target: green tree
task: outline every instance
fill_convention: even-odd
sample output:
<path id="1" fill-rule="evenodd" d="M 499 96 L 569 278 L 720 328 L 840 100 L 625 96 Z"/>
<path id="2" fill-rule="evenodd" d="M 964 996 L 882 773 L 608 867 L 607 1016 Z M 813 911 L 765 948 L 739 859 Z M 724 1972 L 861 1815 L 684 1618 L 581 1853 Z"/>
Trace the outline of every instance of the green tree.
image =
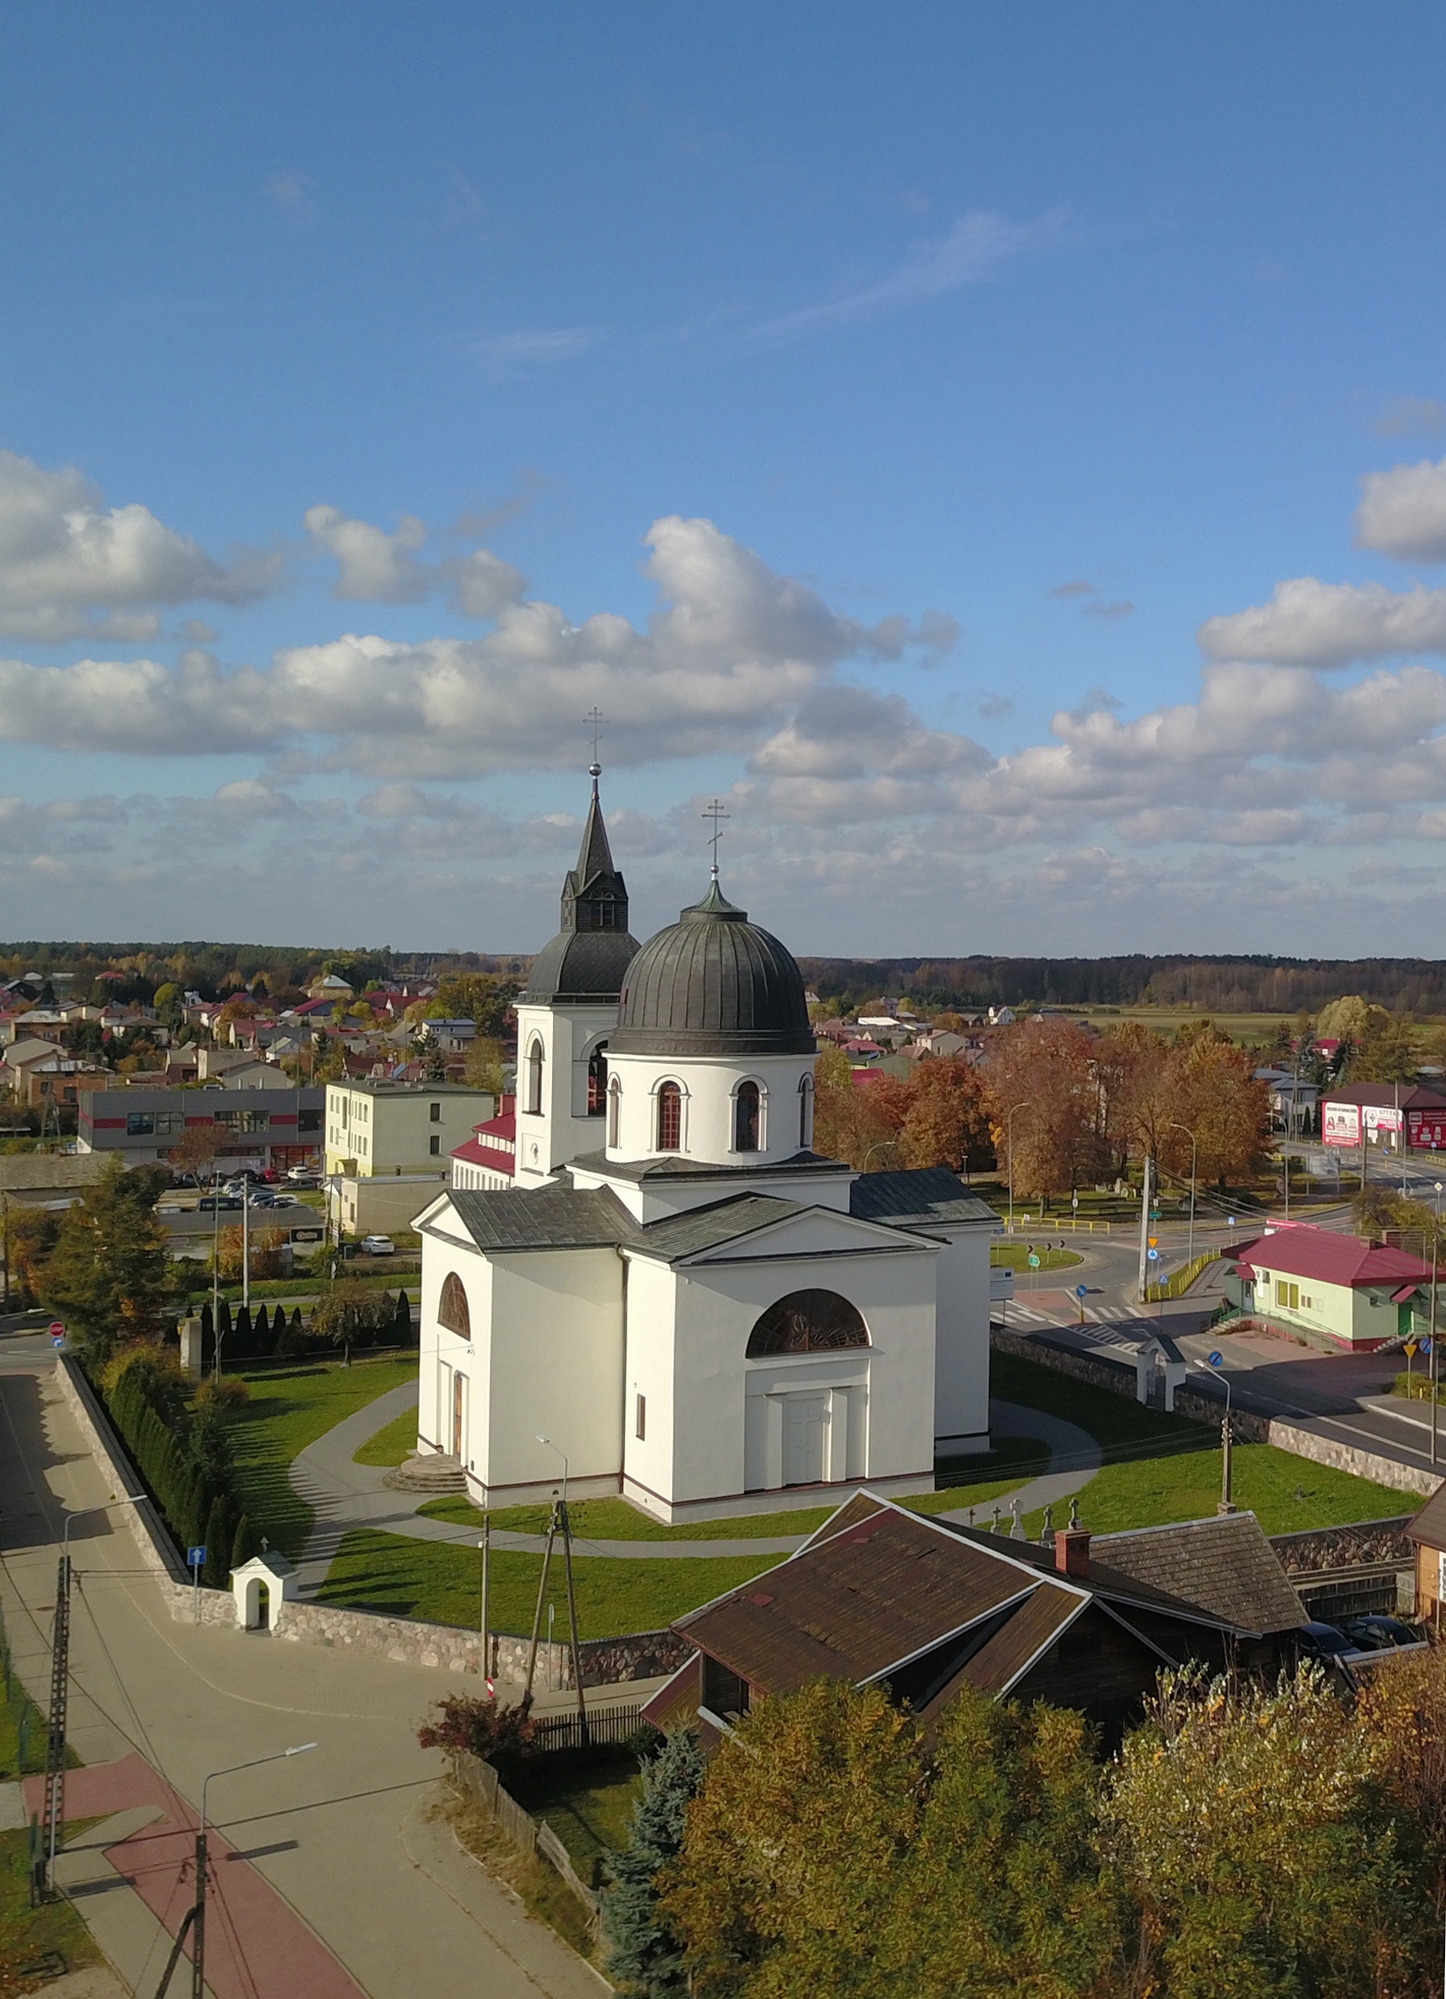
<path id="1" fill-rule="evenodd" d="M 36 1277 L 42 1304 L 63 1319 L 89 1362 L 103 1360 L 116 1345 L 161 1337 L 173 1300 L 165 1230 L 154 1214 L 154 1195 L 143 1177 L 128 1175 L 117 1157 L 98 1181 L 66 1213 L 53 1251 Z"/>
<path id="2" fill-rule="evenodd" d="M 372 1344 L 378 1333 L 388 1330 L 394 1322 L 395 1310 L 393 1302 L 384 1290 L 375 1289 L 355 1280 L 338 1282 L 325 1293 L 311 1313 L 312 1336 L 328 1341 L 335 1346 L 360 1346 Z"/>
<path id="3" fill-rule="evenodd" d="M 1360 1715 L 1347 1712 L 1318 1667 L 1309 1663 L 1274 1686 L 1222 1678 L 1209 1683 L 1197 1668 L 1164 1675 L 1143 1727 L 1128 1737 L 1110 1783 L 1104 1811 L 1105 1850 L 1140 1909 L 1140 1964 L 1171 1999 L 1340 1999 L 1407 1991 L 1406 1968 L 1421 1922 L 1380 1780 L 1383 1757 Z"/>
<path id="4" fill-rule="evenodd" d="M 472 1019 L 480 1035 L 499 1039 L 506 1031 L 507 1015 L 520 990 L 517 980 L 481 973 L 450 973 L 441 977 L 436 994 L 427 1006 L 422 1017 L 432 1019 Z"/>
<path id="5" fill-rule="evenodd" d="M 643 1765 L 640 1794 L 634 1807 L 627 1846 L 612 1861 L 602 1907 L 602 1931 L 608 1945 L 608 1974 L 624 1991 L 651 1999 L 668 1999 L 687 1990 L 685 1957 L 681 1942 L 658 1913 L 658 1876 L 678 1856 L 683 1843 L 687 1805 L 698 1791 L 705 1768 L 694 1732 L 681 1728 L 668 1737 L 661 1750 Z"/>

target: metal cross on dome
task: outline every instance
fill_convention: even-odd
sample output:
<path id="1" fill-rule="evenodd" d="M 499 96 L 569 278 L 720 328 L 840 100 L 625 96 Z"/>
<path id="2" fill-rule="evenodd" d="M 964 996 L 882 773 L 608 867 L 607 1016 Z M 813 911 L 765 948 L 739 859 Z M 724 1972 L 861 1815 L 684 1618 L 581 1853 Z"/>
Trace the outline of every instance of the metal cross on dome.
<path id="1" fill-rule="evenodd" d="M 719 877 L 718 854 L 718 843 L 721 837 L 721 822 L 730 816 L 726 807 L 721 800 L 714 798 L 699 816 L 706 820 L 711 819 L 713 823 L 713 831 L 710 837 L 713 854 L 711 873 L 712 880 L 716 882 Z"/>

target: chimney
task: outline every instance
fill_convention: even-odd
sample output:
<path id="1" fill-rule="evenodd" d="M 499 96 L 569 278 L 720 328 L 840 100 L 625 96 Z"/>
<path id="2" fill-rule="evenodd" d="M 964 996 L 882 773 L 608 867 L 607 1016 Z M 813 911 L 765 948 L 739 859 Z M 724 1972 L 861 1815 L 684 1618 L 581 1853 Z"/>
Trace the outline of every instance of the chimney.
<path id="1" fill-rule="evenodd" d="M 1078 1500 L 1071 1503 L 1071 1515 L 1068 1527 L 1056 1531 L 1054 1539 L 1055 1564 L 1058 1572 L 1074 1578 L 1085 1579 L 1089 1574 L 1090 1532 L 1080 1525 Z"/>

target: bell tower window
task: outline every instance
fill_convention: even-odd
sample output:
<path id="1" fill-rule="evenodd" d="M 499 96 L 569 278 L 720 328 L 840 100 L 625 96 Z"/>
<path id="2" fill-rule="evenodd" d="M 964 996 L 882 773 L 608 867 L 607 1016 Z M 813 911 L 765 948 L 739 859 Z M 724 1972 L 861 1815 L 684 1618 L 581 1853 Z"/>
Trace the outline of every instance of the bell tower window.
<path id="1" fill-rule="evenodd" d="M 682 1093 L 677 1083 L 666 1082 L 659 1089 L 657 1103 L 657 1150 L 665 1152 L 681 1149 Z"/>
<path id="2" fill-rule="evenodd" d="M 602 1116 L 606 1110 L 607 1080 L 606 1043 L 601 1043 L 593 1051 L 588 1061 L 587 1074 L 587 1115 L 591 1117 Z"/>
<path id="3" fill-rule="evenodd" d="M 541 1038 L 534 1038 L 529 1049 L 527 1061 L 527 1109 L 530 1114 L 539 1115 L 543 1112 L 544 1065 L 544 1050 Z"/>
<path id="4" fill-rule="evenodd" d="M 799 1128 L 798 1141 L 800 1149 L 807 1149 L 811 1146 L 812 1132 L 812 1110 L 813 1084 L 811 1078 L 805 1076 L 799 1083 Z"/>
<path id="5" fill-rule="evenodd" d="M 734 1149 L 739 1152 L 755 1152 L 759 1149 L 760 1131 L 760 1094 L 758 1085 L 750 1080 L 740 1085 L 735 1098 L 734 1129 Z"/>
<path id="6" fill-rule="evenodd" d="M 613 1076 L 608 1083 L 608 1112 L 607 1143 L 609 1147 L 615 1148 L 619 1145 L 621 1084 L 619 1077 Z"/>

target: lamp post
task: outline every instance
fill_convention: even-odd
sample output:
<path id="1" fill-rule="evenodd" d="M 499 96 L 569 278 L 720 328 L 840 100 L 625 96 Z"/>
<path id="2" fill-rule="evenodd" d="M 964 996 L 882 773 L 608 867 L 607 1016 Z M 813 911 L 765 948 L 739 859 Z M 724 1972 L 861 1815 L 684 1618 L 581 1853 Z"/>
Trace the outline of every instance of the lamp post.
<path id="1" fill-rule="evenodd" d="M 1193 1262 L 1193 1248 L 1195 1219 L 1198 1149 L 1196 1137 L 1193 1131 L 1178 1121 L 1172 1121 L 1170 1128 L 1180 1129 L 1190 1136 L 1192 1144 L 1192 1161 L 1187 1262 Z M 1287 1151 L 1286 1160 L 1287 1208 L 1288 1212 L 1289 1156 Z"/>
<path id="2" fill-rule="evenodd" d="M 1008 1164 L 1008 1231 L 1012 1235 L 1014 1223 L 1013 1218 L 1014 1192 L 1012 1138 L 1012 1120 L 1018 1109 L 1030 1107 L 1032 1100 L 1022 1100 L 1008 1110 L 1006 1122 Z"/>
<path id="3" fill-rule="evenodd" d="M 195 1899 L 182 1922 L 154 1998 L 163 1999 L 189 1929 L 193 1929 L 192 1999 L 204 1999 L 205 1981 L 205 1926 L 207 1871 L 207 1795 L 210 1782 L 219 1777 L 300 1755 L 316 1748 L 318 1744 L 310 1742 L 208 1773 L 203 1781 L 200 1814 L 195 1842 Z"/>
<path id="4" fill-rule="evenodd" d="M 139 1504 L 144 1495 L 127 1495 L 94 1507 L 66 1513 L 58 1571 L 52 1642 L 52 1672 L 42 1824 L 42 1854 L 37 1864 L 32 1892 L 38 1896 L 42 1889 L 53 1896 L 55 1860 L 64 1814 L 68 1693 L 68 1649 L 71 1570 L 69 1544 L 72 1525 L 78 1520 L 104 1513 L 114 1506 Z"/>
<path id="5" fill-rule="evenodd" d="M 1223 1355 L 1217 1350 L 1208 1355 L 1208 1368 L 1219 1374 L 1225 1388 L 1226 1411 L 1222 1426 L 1222 1495 L 1216 1512 L 1224 1516 L 1236 1512 L 1232 1495 L 1232 1454 L 1231 1387 L 1228 1375 L 1225 1371 Z"/>

